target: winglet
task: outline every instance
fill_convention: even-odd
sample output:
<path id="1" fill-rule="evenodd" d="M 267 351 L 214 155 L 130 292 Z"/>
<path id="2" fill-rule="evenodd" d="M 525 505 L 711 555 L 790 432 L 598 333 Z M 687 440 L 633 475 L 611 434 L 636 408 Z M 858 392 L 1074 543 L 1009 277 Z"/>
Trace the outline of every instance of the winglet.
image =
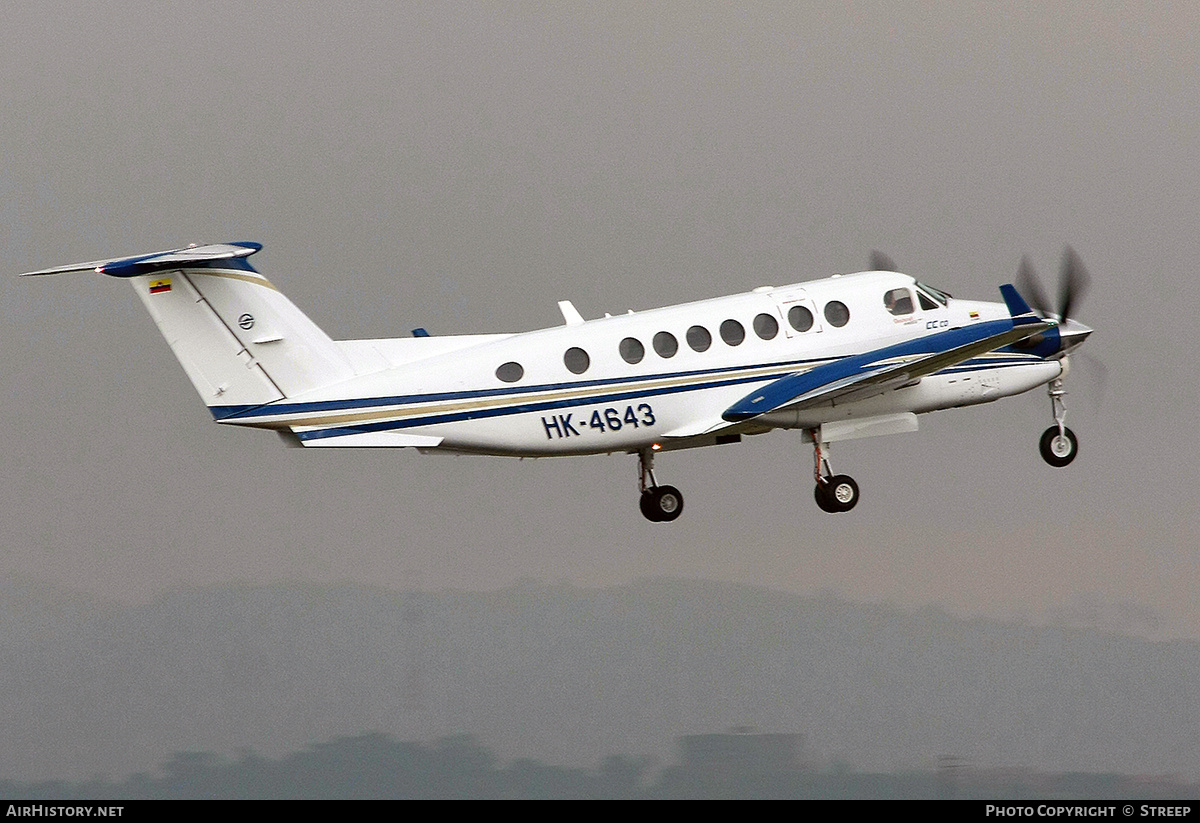
<path id="1" fill-rule="evenodd" d="M 1041 318 L 1035 314 L 1012 284 L 1004 284 L 999 287 L 1000 291 L 1012 318 L 1014 326 L 1041 322 Z"/>

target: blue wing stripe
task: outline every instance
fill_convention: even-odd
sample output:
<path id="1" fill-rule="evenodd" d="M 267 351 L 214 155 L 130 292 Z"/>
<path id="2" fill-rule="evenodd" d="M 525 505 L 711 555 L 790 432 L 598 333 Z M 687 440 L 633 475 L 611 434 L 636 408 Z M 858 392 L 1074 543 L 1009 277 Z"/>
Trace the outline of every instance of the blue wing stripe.
<path id="1" fill-rule="evenodd" d="M 799 402 L 814 394 L 827 395 L 895 373 L 898 377 L 911 367 L 916 368 L 918 363 L 896 363 L 888 361 L 915 359 L 919 362 L 985 343 L 994 338 L 1000 338 L 1014 330 L 1014 322 L 1011 318 L 980 323 L 964 328 L 957 328 L 850 357 L 781 378 L 742 399 L 728 408 L 722 416 L 728 422 L 740 422 L 787 405 Z M 970 351 L 961 358 L 965 361 L 978 352 Z M 938 368 L 945 368 L 956 363 L 944 362 Z"/>

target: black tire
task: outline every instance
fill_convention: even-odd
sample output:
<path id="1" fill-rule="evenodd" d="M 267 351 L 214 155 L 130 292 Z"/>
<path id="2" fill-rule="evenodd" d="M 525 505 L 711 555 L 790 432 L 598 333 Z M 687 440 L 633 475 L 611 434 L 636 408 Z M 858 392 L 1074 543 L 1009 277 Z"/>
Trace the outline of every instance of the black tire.
<path id="1" fill-rule="evenodd" d="M 822 482 L 815 485 L 814 490 L 814 498 L 819 508 L 826 512 L 835 513 L 839 510 L 833 507 L 827 495 L 828 487 L 827 483 Z"/>
<path id="2" fill-rule="evenodd" d="M 1041 437 L 1039 446 L 1042 457 L 1050 465 L 1056 467 L 1062 467 L 1071 463 L 1078 454 L 1078 442 L 1074 433 L 1068 428 L 1063 429 L 1064 437 L 1060 437 L 1058 426 L 1050 426 Z"/>
<path id="3" fill-rule="evenodd" d="M 854 508 L 859 499 L 859 489 L 855 481 L 847 475 L 836 475 L 826 480 L 826 490 L 827 500 L 835 512 L 847 512 Z"/>
<path id="4" fill-rule="evenodd" d="M 649 489 L 641 493 L 639 502 L 639 506 L 642 514 L 646 519 L 652 522 L 660 522 L 660 518 L 658 517 L 654 507 L 653 494 L 653 490 Z"/>
<path id="5" fill-rule="evenodd" d="M 679 517 L 683 509 L 683 498 L 679 490 L 671 486 L 659 486 L 649 491 L 650 502 L 648 506 L 653 513 L 655 522 L 671 522 Z"/>

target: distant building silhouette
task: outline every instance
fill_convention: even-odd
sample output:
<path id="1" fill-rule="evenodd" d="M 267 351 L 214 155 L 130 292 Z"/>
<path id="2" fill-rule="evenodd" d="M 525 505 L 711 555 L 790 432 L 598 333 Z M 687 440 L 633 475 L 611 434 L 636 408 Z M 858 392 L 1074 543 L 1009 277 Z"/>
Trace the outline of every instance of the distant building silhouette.
<path id="1" fill-rule="evenodd" d="M 747 797 L 768 798 L 794 795 L 796 784 L 810 774 L 806 764 L 804 736 L 796 733 L 761 733 L 746 727 L 737 727 L 728 732 L 682 736 L 677 739 L 679 765 L 664 777 L 666 796 L 725 798 Z"/>
<path id="2" fill-rule="evenodd" d="M 680 766 L 687 770 L 701 772 L 708 770 L 726 772 L 730 770 L 764 772 L 798 771 L 806 768 L 804 735 L 796 733 L 759 733 L 747 727 L 736 727 L 728 732 L 682 736 L 678 740 Z"/>

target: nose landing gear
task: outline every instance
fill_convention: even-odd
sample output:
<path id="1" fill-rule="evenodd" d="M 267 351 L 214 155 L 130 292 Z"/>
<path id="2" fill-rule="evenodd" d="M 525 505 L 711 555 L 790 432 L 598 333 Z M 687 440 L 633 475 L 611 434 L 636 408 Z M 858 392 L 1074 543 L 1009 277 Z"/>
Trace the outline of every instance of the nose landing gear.
<path id="1" fill-rule="evenodd" d="M 1055 424 L 1047 429 L 1041 436 L 1039 446 L 1042 457 L 1051 466 L 1062 467 L 1071 463 L 1078 454 L 1078 441 L 1073 431 L 1064 425 L 1066 411 L 1063 398 L 1067 393 L 1063 387 L 1063 380 L 1059 376 L 1048 385 L 1048 393 L 1052 403 L 1052 408 Z"/>

